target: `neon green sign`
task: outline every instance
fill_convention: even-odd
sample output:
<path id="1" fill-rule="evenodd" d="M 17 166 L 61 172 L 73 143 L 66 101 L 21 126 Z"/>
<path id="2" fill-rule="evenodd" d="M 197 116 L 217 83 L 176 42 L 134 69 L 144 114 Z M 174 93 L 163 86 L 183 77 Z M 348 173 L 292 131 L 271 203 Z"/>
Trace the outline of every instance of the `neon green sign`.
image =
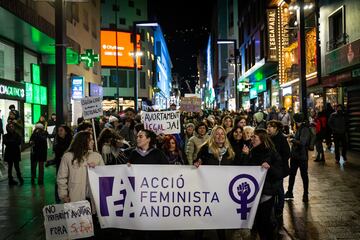
<path id="1" fill-rule="evenodd" d="M 31 103 L 36 104 L 47 105 L 47 88 L 44 86 L 37 85 L 29 83 L 25 83 L 25 89 L 26 95 L 25 99 L 26 103 Z"/>
<path id="2" fill-rule="evenodd" d="M 35 105 L 34 103 L 33 108 L 33 124 L 37 123 L 39 121 L 41 114 L 41 106 L 39 105 Z"/>
<path id="3" fill-rule="evenodd" d="M 95 62 L 99 62 L 99 54 L 94 54 L 94 53 L 93 49 L 86 49 L 85 52 L 85 54 L 80 54 L 80 62 L 84 62 L 88 68 L 93 67 Z"/>
<path id="4" fill-rule="evenodd" d="M 0 96 L 3 95 L 5 95 L 13 97 L 23 98 L 25 97 L 25 93 L 24 89 L 19 88 L 14 86 L 8 86 L 1 84 L 0 85 Z"/>
<path id="5" fill-rule="evenodd" d="M 31 64 L 31 77 L 32 83 L 40 85 L 41 84 L 40 75 L 40 66 L 36 64 Z"/>

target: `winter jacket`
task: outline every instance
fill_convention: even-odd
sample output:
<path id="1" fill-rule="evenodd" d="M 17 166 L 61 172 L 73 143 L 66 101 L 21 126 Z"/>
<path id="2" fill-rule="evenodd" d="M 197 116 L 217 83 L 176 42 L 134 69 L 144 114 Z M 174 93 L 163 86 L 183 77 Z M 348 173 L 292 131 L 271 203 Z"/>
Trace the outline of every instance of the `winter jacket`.
<path id="1" fill-rule="evenodd" d="M 233 165 L 234 163 L 233 159 L 229 159 L 228 152 L 228 150 L 226 150 L 226 151 L 222 157 L 221 160 L 215 157 L 209 150 L 208 144 L 202 146 L 197 156 L 196 160 L 194 160 L 194 163 L 200 160 L 202 161 L 202 165 Z"/>
<path id="2" fill-rule="evenodd" d="M 327 121 L 326 116 L 320 116 L 316 118 L 315 117 L 314 123 L 315 121 L 316 134 L 320 136 L 324 137 L 326 129 Z"/>
<path id="3" fill-rule="evenodd" d="M 30 142 L 34 145 L 32 146 L 31 159 L 34 161 L 41 162 L 45 162 L 47 159 L 47 138 L 48 134 L 46 131 L 39 129 L 35 129 L 35 130 L 33 133 L 30 138 Z"/>
<path id="4" fill-rule="evenodd" d="M 55 154 L 55 158 L 56 168 L 59 169 L 61 160 L 65 152 L 69 147 L 71 143 L 72 139 L 71 135 L 69 136 L 64 137 L 66 138 L 62 138 L 58 136 L 55 137 L 54 145 L 53 146 L 53 150 Z"/>
<path id="5" fill-rule="evenodd" d="M 186 151 L 187 151 L 186 153 L 187 159 L 190 165 L 192 165 L 194 160 L 196 159 L 202 145 L 207 141 L 210 136 L 206 134 L 202 137 L 194 136 L 189 139 Z"/>
<path id="6" fill-rule="evenodd" d="M 246 165 L 259 166 L 263 164 L 261 163 L 267 162 L 270 166 L 267 173 L 263 189 L 262 194 L 267 195 L 274 195 L 277 193 L 280 186 L 280 182 L 283 178 L 283 170 L 281 158 L 277 152 L 267 148 L 266 149 L 264 143 L 256 147 L 253 147 L 249 154 L 250 155 L 244 155 L 245 159 Z"/>
<path id="7" fill-rule="evenodd" d="M 77 159 L 72 164 L 73 156 L 73 152 L 66 152 L 63 156 L 61 161 L 59 170 L 57 176 L 58 192 L 60 199 L 62 199 L 68 196 L 71 202 L 86 200 L 87 197 L 91 197 L 90 193 L 90 189 L 88 183 L 87 170 L 87 166 L 89 163 L 94 164 L 98 166 L 104 165 L 103 159 L 99 153 L 91 151 L 84 157 L 84 161 L 79 165 Z"/>
<path id="8" fill-rule="evenodd" d="M 14 131 L 15 132 L 9 133 L 11 132 L 6 133 L 3 138 L 3 144 L 5 145 L 4 160 L 6 162 L 12 162 L 21 161 L 21 152 L 20 148 L 22 141 L 22 139 L 20 135 Z"/>
<path id="9" fill-rule="evenodd" d="M 144 152 L 138 148 L 136 148 L 130 153 L 129 162 L 132 164 L 168 164 L 168 161 L 164 153 L 160 150 L 156 148 L 153 148 L 149 149 L 145 152 Z"/>
<path id="10" fill-rule="evenodd" d="M 290 152 L 290 148 L 288 142 L 286 138 L 281 131 L 278 131 L 278 134 L 274 136 L 270 137 L 273 142 L 275 146 L 277 152 L 280 156 L 282 161 L 283 177 L 284 178 L 289 175 L 289 164 Z"/>
<path id="11" fill-rule="evenodd" d="M 345 115 L 341 112 L 335 112 L 330 115 L 330 117 L 328 123 L 330 127 L 333 131 L 334 134 L 344 134 L 346 131 L 346 120 Z"/>
<path id="12" fill-rule="evenodd" d="M 291 151 L 291 158 L 293 158 L 299 160 L 303 160 L 307 161 L 308 159 L 308 148 L 310 140 L 310 130 L 308 126 L 304 123 L 302 123 L 302 124 L 295 134 L 294 139 L 291 140 L 292 144 Z"/>
<path id="13" fill-rule="evenodd" d="M 119 133 L 122 137 L 124 137 L 126 141 L 128 141 L 133 147 L 136 143 L 136 138 L 134 133 L 134 129 L 127 127 L 129 126 L 123 125 Z"/>

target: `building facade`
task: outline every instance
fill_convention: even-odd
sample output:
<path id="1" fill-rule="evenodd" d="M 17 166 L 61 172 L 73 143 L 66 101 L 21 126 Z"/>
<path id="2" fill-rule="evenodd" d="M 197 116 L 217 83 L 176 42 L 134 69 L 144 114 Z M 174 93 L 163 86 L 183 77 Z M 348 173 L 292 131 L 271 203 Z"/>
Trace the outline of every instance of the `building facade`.
<path id="1" fill-rule="evenodd" d="M 360 116 L 359 112 L 360 104 L 360 86 L 359 82 L 360 76 L 360 29 L 358 24 L 360 9 L 360 2 L 355 0 L 351 0 L 329 1 L 323 0 L 319 1 L 320 7 L 320 30 L 321 52 L 321 60 L 322 64 L 321 68 L 322 76 L 321 82 L 324 94 L 324 101 L 334 106 L 337 104 L 343 104 L 347 112 L 348 116 L 349 148 L 360 151 Z"/>
<path id="2" fill-rule="evenodd" d="M 3 89 L 0 101 L 1 116 L 5 127 L 9 111 L 8 107 L 13 104 L 20 114 L 24 129 L 24 139 L 27 143 L 32 132 L 33 126 L 39 119 L 41 115 L 48 119 L 51 114 L 56 112 L 55 54 L 55 6 L 54 2 L 16 0 L 18 1 L 0 1 L 0 15 L 1 21 L 10 23 L 0 25 L 0 83 Z M 65 8 L 66 13 L 67 57 L 67 76 L 64 88 L 67 93 L 67 99 L 63 99 L 68 103 L 67 113 L 68 117 L 65 121 L 69 123 L 73 122 L 76 105 L 72 100 L 71 89 L 71 82 L 72 76 L 83 76 L 84 82 L 81 91 L 82 96 L 89 96 L 89 83 L 100 84 L 100 68 L 97 63 L 92 69 L 79 62 L 79 55 L 90 49 L 95 53 L 99 53 L 100 0 L 95 0 L 84 3 L 66 3 Z"/>

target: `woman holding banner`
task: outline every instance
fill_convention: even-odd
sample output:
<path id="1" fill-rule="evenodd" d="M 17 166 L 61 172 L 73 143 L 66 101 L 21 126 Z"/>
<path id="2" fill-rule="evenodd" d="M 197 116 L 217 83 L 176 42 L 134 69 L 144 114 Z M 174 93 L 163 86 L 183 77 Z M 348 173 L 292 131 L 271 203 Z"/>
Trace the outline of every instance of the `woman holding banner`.
<path id="1" fill-rule="evenodd" d="M 101 165 L 105 165 L 104 164 L 102 157 L 99 153 L 93 152 L 94 146 L 94 142 L 93 137 L 91 132 L 85 131 L 80 131 L 75 135 L 74 139 L 69 148 L 67 152 L 63 155 L 57 177 L 58 191 L 59 196 L 62 201 L 66 203 L 69 202 L 74 202 L 88 199 L 92 197 L 90 194 L 87 178 L 87 167 L 93 167 Z"/>
<path id="2" fill-rule="evenodd" d="M 275 147 L 265 129 L 256 129 L 251 137 L 252 148 L 250 149 L 245 145 L 243 148 L 243 160 L 246 165 L 261 165 L 262 168 L 267 169 L 267 173 L 260 201 L 255 218 L 254 227 L 259 232 L 260 239 L 265 240 L 274 239 L 273 234 L 274 227 L 271 220 L 271 215 L 273 210 L 275 195 L 277 194 L 283 175 L 282 164 L 280 155 L 276 151 Z"/>
<path id="3" fill-rule="evenodd" d="M 235 154 L 228 139 L 226 134 L 226 130 L 221 126 L 217 125 L 212 129 L 210 138 L 207 141 L 201 148 L 195 161 L 194 160 L 194 164 L 197 168 L 201 165 L 233 165 L 234 163 Z M 225 230 L 217 230 L 218 239 L 221 240 L 227 239 L 226 238 Z M 204 231 L 200 230 L 195 232 L 195 239 L 199 240 L 203 238 Z"/>
<path id="4" fill-rule="evenodd" d="M 134 164 L 168 164 L 168 161 L 166 157 L 163 152 L 159 149 L 155 147 L 156 141 L 156 135 L 153 131 L 144 129 L 144 130 L 139 131 L 137 135 L 137 146 L 131 153 L 129 159 L 129 163 Z"/>

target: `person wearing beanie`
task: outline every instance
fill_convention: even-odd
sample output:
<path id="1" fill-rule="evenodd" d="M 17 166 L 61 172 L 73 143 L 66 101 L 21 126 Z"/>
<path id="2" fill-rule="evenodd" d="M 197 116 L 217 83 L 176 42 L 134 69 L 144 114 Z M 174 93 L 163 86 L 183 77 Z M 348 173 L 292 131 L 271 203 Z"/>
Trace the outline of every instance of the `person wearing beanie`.
<path id="1" fill-rule="evenodd" d="M 44 126 L 42 123 L 38 122 L 35 126 L 35 131 L 34 129 L 33 133 L 30 138 L 30 143 L 32 147 L 31 150 L 31 157 L 30 155 L 31 163 L 31 183 L 34 184 L 35 182 L 37 165 L 39 165 L 38 184 L 41 185 L 43 184 L 44 174 L 44 163 L 46 162 L 47 158 L 47 141 L 48 133 L 44 130 Z"/>

